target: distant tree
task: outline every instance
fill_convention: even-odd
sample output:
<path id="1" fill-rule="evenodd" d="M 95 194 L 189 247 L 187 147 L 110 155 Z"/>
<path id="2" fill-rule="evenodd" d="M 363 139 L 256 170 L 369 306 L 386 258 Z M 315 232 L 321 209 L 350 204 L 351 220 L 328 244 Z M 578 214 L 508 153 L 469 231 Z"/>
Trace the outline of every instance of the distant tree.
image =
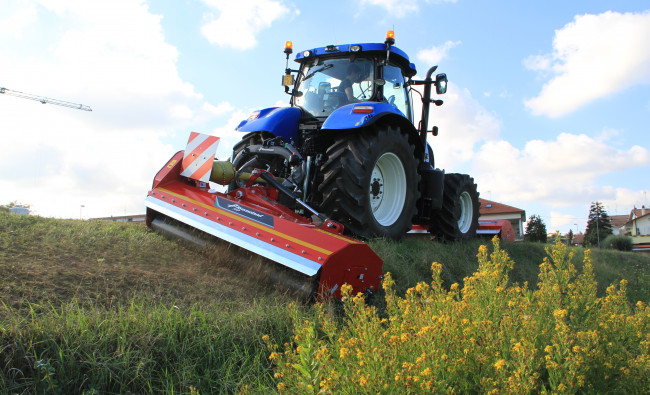
<path id="1" fill-rule="evenodd" d="M 574 237 L 572 230 L 570 229 L 566 236 L 568 246 L 572 246 L 573 244 L 573 235 Z"/>
<path id="2" fill-rule="evenodd" d="M 525 234 L 525 240 L 528 241 L 547 243 L 547 232 L 546 227 L 542 219 L 537 215 L 532 215 L 527 223 Z"/>
<path id="3" fill-rule="evenodd" d="M 585 232 L 584 243 L 585 246 L 596 246 L 600 247 L 600 242 L 610 235 L 613 234 L 611 221 L 601 202 L 595 202 L 591 204 L 587 225 Z"/>

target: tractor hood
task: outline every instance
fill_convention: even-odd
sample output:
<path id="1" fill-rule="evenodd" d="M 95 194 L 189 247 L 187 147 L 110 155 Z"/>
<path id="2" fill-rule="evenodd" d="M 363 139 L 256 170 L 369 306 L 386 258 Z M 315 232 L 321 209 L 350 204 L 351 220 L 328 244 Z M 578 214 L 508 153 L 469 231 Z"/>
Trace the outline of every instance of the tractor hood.
<path id="1" fill-rule="evenodd" d="M 237 126 L 236 130 L 242 132 L 255 132 L 262 131 L 269 132 L 276 136 L 280 136 L 288 140 L 294 139 L 298 129 L 298 124 L 301 114 L 300 108 L 292 107 L 272 107 L 253 112 L 248 118 L 244 120 Z"/>

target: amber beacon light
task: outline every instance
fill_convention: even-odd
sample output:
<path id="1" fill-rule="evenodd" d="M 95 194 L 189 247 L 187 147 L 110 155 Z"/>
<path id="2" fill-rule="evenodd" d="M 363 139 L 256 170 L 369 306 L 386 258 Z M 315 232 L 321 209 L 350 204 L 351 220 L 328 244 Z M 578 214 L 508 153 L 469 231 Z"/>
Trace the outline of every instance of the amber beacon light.
<path id="1" fill-rule="evenodd" d="M 286 41 L 284 51 L 284 53 L 289 54 L 291 54 L 293 51 L 293 45 L 292 41 Z"/>
<path id="2" fill-rule="evenodd" d="M 395 35 L 393 30 L 388 30 L 386 34 L 386 38 L 385 43 L 388 44 L 392 45 L 395 44 Z"/>

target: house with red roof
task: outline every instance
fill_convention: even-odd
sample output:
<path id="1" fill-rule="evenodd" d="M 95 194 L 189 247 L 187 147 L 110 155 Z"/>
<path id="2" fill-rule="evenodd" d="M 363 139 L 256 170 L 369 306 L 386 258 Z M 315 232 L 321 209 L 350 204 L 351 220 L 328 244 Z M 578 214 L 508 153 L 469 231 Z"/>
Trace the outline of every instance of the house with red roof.
<path id="1" fill-rule="evenodd" d="M 625 235 L 627 232 L 626 225 L 629 220 L 629 215 L 609 215 L 610 222 L 612 226 L 612 231 L 614 235 Z"/>
<path id="2" fill-rule="evenodd" d="M 479 221 L 484 221 L 507 220 L 512 224 L 512 229 L 514 230 L 515 240 L 520 241 L 524 239 L 524 225 L 526 222 L 526 215 L 524 210 L 504 204 L 481 198 L 478 198 L 481 204 L 480 211 Z"/>
<path id="3" fill-rule="evenodd" d="M 625 229 L 625 234 L 631 236 L 633 241 L 633 251 L 646 252 L 650 253 L 650 209 L 643 206 L 638 210 L 635 206 L 628 216 L 628 220 L 624 227 Z"/>
<path id="4" fill-rule="evenodd" d="M 634 208 L 627 217 L 627 221 L 625 227 L 627 233 L 632 236 L 641 236 L 650 235 L 650 209 L 644 207 L 643 205 L 641 209 Z"/>

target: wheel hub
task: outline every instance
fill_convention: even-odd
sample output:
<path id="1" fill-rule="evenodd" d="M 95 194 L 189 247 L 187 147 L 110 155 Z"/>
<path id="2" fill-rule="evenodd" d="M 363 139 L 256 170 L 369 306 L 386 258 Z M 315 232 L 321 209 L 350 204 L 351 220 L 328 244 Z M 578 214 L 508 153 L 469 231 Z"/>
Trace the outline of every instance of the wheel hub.
<path id="1" fill-rule="evenodd" d="M 383 194 L 383 177 L 380 172 L 376 172 L 380 174 L 375 174 L 375 171 L 373 171 L 373 176 L 371 186 L 371 194 L 374 200 L 375 199 L 380 199 L 382 194 Z"/>
<path id="2" fill-rule="evenodd" d="M 390 226 L 394 224 L 400 216 L 406 199 L 406 177 L 404 167 L 401 161 L 395 154 L 388 152 L 380 156 L 372 170 L 369 189 L 369 198 L 372 211 L 376 221 L 383 226 Z"/>

